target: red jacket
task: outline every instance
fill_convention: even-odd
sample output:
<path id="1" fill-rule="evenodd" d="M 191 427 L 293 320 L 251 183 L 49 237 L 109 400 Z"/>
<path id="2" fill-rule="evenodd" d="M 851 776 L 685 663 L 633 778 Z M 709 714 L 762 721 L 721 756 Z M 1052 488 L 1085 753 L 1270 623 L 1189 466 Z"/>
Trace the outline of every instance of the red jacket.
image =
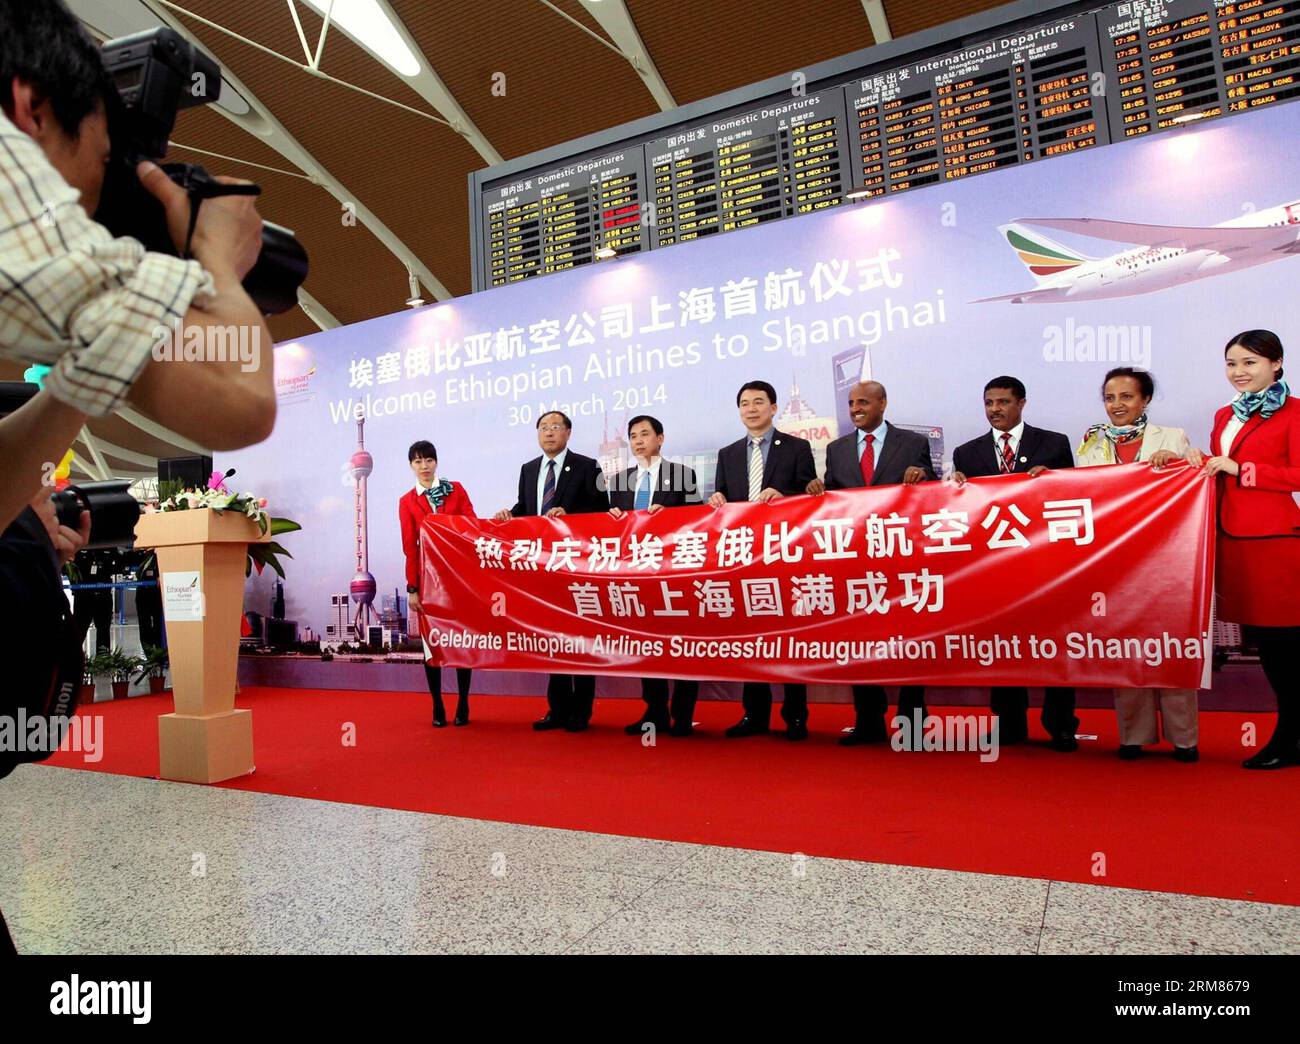
<path id="1" fill-rule="evenodd" d="M 1291 494 L 1300 491 L 1300 400 L 1290 396 L 1286 403 L 1266 421 L 1257 412 L 1242 427 L 1228 455 L 1241 466 L 1240 476 L 1219 475 L 1218 518 L 1220 529 L 1229 536 L 1244 538 L 1284 536 L 1300 536 L 1300 510 Z M 1211 439 L 1212 455 L 1224 455 L 1221 438 L 1225 427 L 1233 415 L 1231 407 L 1227 405 L 1216 413 Z"/>
<path id="2" fill-rule="evenodd" d="M 419 586 L 420 578 L 419 529 L 423 519 L 433 512 L 427 496 L 419 495 L 412 487 L 399 499 L 399 518 L 406 565 L 406 577 L 408 586 Z M 444 501 L 438 513 L 445 514 L 475 515 L 474 509 L 466 493 L 459 484 L 453 484 L 452 491 Z"/>

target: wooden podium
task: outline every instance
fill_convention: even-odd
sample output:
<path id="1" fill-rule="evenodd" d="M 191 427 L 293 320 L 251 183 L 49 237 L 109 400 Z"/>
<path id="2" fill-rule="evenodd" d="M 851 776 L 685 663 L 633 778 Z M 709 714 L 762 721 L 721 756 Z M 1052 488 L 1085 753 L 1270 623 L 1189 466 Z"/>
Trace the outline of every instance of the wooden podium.
<path id="1" fill-rule="evenodd" d="M 247 545 L 271 540 L 259 532 L 257 524 L 242 514 L 201 509 L 143 514 L 136 525 L 136 546 L 156 549 L 174 692 L 174 712 L 159 716 L 160 778 L 211 784 L 254 771 L 251 711 L 234 709 Z"/>

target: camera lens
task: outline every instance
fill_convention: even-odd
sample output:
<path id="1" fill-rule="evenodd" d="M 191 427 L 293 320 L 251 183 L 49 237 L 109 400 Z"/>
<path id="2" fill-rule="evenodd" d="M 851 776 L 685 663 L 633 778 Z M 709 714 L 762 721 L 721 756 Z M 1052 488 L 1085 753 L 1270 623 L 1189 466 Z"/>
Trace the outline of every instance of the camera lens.
<path id="1" fill-rule="evenodd" d="M 89 510 L 91 515 L 91 533 L 85 548 L 90 549 L 129 546 L 134 543 L 134 530 L 140 514 L 139 502 L 129 493 L 130 481 L 122 479 L 82 483 L 70 486 L 50 497 L 60 524 L 75 530 L 79 529 L 81 510 Z"/>

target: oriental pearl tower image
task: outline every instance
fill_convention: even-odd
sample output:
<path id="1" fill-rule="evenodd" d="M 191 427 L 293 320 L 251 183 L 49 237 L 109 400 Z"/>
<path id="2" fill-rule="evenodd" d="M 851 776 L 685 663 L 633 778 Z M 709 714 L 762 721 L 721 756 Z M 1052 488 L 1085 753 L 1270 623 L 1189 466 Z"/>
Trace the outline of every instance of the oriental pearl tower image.
<path id="1" fill-rule="evenodd" d="M 364 446 L 364 415 L 358 419 L 358 445 L 348 462 L 348 471 L 354 483 L 354 508 L 356 572 L 350 584 L 351 597 L 357 606 L 353 621 L 354 636 L 362 643 L 367 640 L 373 602 L 377 591 L 376 581 L 368 568 L 367 493 L 367 478 L 373 470 L 373 458 Z"/>

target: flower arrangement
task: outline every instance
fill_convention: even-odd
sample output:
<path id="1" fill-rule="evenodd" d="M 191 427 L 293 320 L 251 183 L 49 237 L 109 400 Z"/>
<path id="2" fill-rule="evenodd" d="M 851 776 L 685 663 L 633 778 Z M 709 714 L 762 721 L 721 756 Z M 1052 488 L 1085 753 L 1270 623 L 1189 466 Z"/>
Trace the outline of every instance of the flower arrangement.
<path id="1" fill-rule="evenodd" d="M 218 512 L 232 511 L 242 514 L 257 523 L 261 534 L 275 536 L 302 529 L 301 524 L 289 519 L 271 516 L 267 510 L 267 498 L 258 498 L 248 492 L 238 493 L 229 489 L 224 481 L 235 473 L 233 468 L 228 472 L 213 471 L 206 488 L 183 488 L 179 482 L 159 483 L 159 512 L 208 509 Z M 268 542 L 249 544 L 245 573 L 247 577 L 255 567 L 259 575 L 267 565 L 282 578 L 286 576 L 278 556 L 293 557 L 282 545 L 274 540 Z"/>

